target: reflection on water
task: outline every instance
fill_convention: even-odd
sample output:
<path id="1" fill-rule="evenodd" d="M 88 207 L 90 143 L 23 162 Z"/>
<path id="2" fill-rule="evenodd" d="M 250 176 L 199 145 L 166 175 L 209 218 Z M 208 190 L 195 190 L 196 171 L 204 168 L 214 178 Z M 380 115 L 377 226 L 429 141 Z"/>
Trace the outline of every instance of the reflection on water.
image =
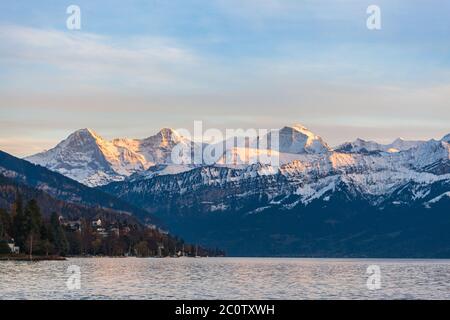
<path id="1" fill-rule="evenodd" d="M 233 258 L 172 259 L 106 258 L 73 258 L 66 261 L 22 262 L 0 261 L 0 298 L 5 299 L 450 299 L 450 260 L 403 260 L 305 259 Z M 365 271 L 369 265 L 378 265 L 381 269 L 381 290 L 368 290 L 366 283 L 368 276 Z M 71 265 L 78 265 L 81 270 L 81 290 L 68 290 L 66 283 L 70 276 L 66 269 Z"/>

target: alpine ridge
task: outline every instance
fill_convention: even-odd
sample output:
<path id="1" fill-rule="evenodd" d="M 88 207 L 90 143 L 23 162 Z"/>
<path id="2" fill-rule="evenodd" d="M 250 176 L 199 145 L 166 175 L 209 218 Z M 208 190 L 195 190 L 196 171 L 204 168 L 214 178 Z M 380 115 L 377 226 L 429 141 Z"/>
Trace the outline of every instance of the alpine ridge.
<path id="1" fill-rule="evenodd" d="M 368 256 L 411 256 L 450 256 L 450 240 L 444 233 L 444 226 L 450 225 L 450 217 L 446 213 L 450 211 L 450 153 L 449 134 L 439 140 L 409 141 L 399 138 L 387 145 L 359 139 L 332 148 L 320 137 L 301 125 L 285 126 L 279 130 L 279 151 L 271 150 L 280 157 L 277 165 L 258 163 L 228 163 L 223 161 L 225 155 L 219 154 L 216 163 L 206 165 L 174 164 L 170 159 L 171 150 L 180 142 L 193 149 L 201 147 L 170 129 L 164 129 L 152 137 L 140 140 L 118 139 L 107 141 L 91 130 L 78 131 L 49 151 L 26 159 L 72 177 L 143 209 L 142 220 L 151 214 L 159 218 L 174 232 L 191 241 L 226 249 L 230 254 L 261 255 Z M 236 148 L 224 151 L 244 160 L 253 154 L 266 151 Z M 414 243 L 420 250 L 407 252 L 406 243 Z M 433 245 L 433 233 L 439 236 L 440 242 Z"/>
<path id="2" fill-rule="evenodd" d="M 179 144 L 184 144 L 190 148 L 194 148 L 196 144 L 181 136 L 173 129 L 164 128 L 155 135 L 144 139 L 115 139 L 108 141 L 90 129 L 82 129 L 74 132 L 52 149 L 26 158 L 26 160 L 62 174 L 89 186 L 103 185 L 115 181 L 121 181 L 137 172 L 142 172 L 153 166 L 171 163 L 171 155 L 173 147 Z"/>

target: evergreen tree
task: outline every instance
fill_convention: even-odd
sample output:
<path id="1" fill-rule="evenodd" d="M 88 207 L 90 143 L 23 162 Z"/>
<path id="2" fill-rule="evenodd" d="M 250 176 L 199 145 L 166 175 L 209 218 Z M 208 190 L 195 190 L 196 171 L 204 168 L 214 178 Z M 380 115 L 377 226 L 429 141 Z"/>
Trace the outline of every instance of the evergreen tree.
<path id="1" fill-rule="evenodd" d="M 30 260 L 32 260 L 33 246 L 34 242 L 39 234 L 41 226 L 42 220 L 41 212 L 36 200 L 32 199 L 27 204 L 24 211 L 25 220 L 25 224 L 24 228 L 26 237 L 26 239 L 29 239 L 29 250 Z"/>
<path id="2" fill-rule="evenodd" d="M 68 251 L 68 242 L 64 231 L 60 223 L 58 214 L 54 212 L 53 212 L 50 219 L 50 239 L 53 243 L 56 253 L 57 254 L 62 255 L 66 255 Z"/>
<path id="3" fill-rule="evenodd" d="M 7 241 L 1 240 L 0 241 L 0 254 L 7 254 L 11 253 L 11 251 L 8 245 Z"/>
<path id="4" fill-rule="evenodd" d="M 149 244 L 145 241 L 141 241 L 135 246 L 136 254 L 137 256 L 142 257 L 146 257 L 150 255 L 150 251 L 148 245 Z"/>
<path id="5" fill-rule="evenodd" d="M 23 206 L 23 202 L 20 193 L 17 193 L 15 202 L 13 206 L 13 210 L 12 223 L 13 221 L 12 231 L 15 242 L 21 249 L 25 248 L 26 242 L 28 235 L 27 219 L 24 213 Z"/>
<path id="6" fill-rule="evenodd" d="M 21 195 L 19 191 L 17 189 L 16 193 L 16 197 L 15 201 L 13 205 L 13 218 L 19 213 L 23 213 L 23 200 Z"/>
<path id="7" fill-rule="evenodd" d="M 9 236 L 11 236 L 11 217 L 9 213 L 5 210 L 4 209 L 0 209 L 0 240 L 7 238 Z"/>
<path id="8" fill-rule="evenodd" d="M 12 236 L 17 244 L 24 253 L 28 249 L 31 260 L 33 254 L 43 255 L 56 254 L 62 255 L 71 254 L 84 254 L 121 256 L 134 253 L 139 257 L 175 255 L 179 250 L 190 256 L 196 255 L 225 254 L 218 250 L 212 251 L 199 247 L 185 244 L 182 239 L 175 238 L 160 232 L 156 229 L 150 228 L 142 228 L 138 225 L 127 225 L 126 221 L 119 221 L 115 220 L 105 223 L 105 228 L 111 232 L 107 237 L 92 228 L 90 223 L 84 217 L 80 220 L 81 228 L 76 230 L 65 230 L 60 223 L 58 214 L 52 213 L 49 219 L 44 220 L 36 200 L 29 201 L 24 208 L 21 196 L 18 192 L 11 214 L 0 208 L 0 252 L 10 253 L 7 241 Z M 121 229 L 119 234 L 111 230 L 112 227 Z"/>

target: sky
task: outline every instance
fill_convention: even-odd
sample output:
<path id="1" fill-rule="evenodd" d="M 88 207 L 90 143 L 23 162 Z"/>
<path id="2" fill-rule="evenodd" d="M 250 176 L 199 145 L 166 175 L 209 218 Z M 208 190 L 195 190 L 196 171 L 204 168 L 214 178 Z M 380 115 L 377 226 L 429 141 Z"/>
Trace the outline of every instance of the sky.
<path id="1" fill-rule="evenodd" d="M 387 143 L 398 137 L 409 139 L 439 139 L 450 131 L 450 2 L 437 0 L 327 0 L 136 0 L 126 1 L 110 0 L 32 1 L 0 1 L 0 149 L 18 156 L 25 156 L 50 148 L 77 129 L 90 127 L 107 139 L 118 137 L 143 138 L 154 134 L 164 127 L 192 129 L 194 121 L 203 121 L 203 128 L 258 128 L 273 129 L 300 122 L 333 146 L 357 137 Z M 68 5 L 78 5 L 81 10 L 81 30 L 69 30 L 66 25 Z M 369 30 L 366 25 L 368 5 L 378 5 L 381 11 L 381 30 Z"/>

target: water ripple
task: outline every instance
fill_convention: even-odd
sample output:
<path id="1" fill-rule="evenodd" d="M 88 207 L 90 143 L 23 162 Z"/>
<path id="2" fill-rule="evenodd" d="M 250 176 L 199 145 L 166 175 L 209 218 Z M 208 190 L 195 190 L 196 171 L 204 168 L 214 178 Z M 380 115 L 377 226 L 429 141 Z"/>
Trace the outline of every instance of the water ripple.
<path id="1" fill-rule="evenodd" d="M 391 260 L 329 259 L 280 259 L 258 258 L 149 259 L 129 258 L 74 258 L 64 261 L 20 262 L 0 261 L 0 299 L 7 299 L 450 299 L 450 260 Z M 374 264 L 381 267 L 381 289 L 372 291 L 367 288 L 367 267 Z M 81 289 L 69 290 L 65 284 L 69 276 L 67 269 L 71 264 L 81 267 Z"/>

